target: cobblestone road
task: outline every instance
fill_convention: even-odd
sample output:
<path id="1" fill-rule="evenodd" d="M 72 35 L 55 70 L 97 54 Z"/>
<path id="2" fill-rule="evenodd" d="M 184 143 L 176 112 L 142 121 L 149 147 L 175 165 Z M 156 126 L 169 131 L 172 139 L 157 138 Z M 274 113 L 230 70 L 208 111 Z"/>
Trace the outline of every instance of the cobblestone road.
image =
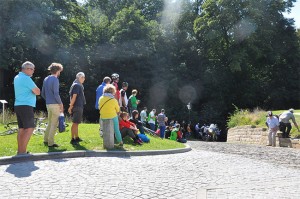
<path id="1" fill-rule="evenodd" d="M 300 168 L 299 164 L 300 150 L 283 148 L 271 148 L 255 146 L 229 144 L 225 143 L 210 143 L 196 141 L 187 143 L 194 149 L 190 152 L 170 155 L 122 157 L 99 157 L 51 160 L 32 162 L 26 162 L 0 166 L 0 198 L 101 198 L 106 199 L 155 198 L 176 198 L 180 199 L 213 198 L 281 198 L 300 198 Z"/>

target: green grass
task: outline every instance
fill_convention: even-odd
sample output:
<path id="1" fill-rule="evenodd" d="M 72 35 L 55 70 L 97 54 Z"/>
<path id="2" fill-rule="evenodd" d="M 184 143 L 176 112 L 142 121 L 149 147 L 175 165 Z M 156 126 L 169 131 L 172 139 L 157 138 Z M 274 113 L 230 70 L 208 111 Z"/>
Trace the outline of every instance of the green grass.
<path id="1" fill-rule="evenodd" d="M 250 125 L 255 126 L 262 127 L 266 127 L 266 124 L 265 126 L 267 112 L 266 110 L 256 109 L 252 111 L 246 110 L 242 110 L 236 109 L 236 110 L 233 115 L 230 116 L 227 125 L 230 129 L 231 128 L 238 126 Z M 293 123 L 291 121 L 292 125 L 291 136 L 294 137 L 299 136 L 300 134 L 297 130 Z M 300 126 L 300 110 L 295 110 L 294 113 L 297 124 Z M 282 113 L 287 110 L 272 110 L 272 111 L 274 115 L 278 115 Z"/>
<path id="2" fill-rule="evenodd" d="M 55 141 L 60 147 L 53 149 L 49 149 L 48 146 L 44 146 L 43 141 L 43 136 L 39 136 L 33 135 L 32 136 L 28 145 L 27 150 L 33 153 L 56 152 L 63 151 L 86 150 L 104 150 L 103 145 L 103 139 L 99 135 L 99 124 L 79 124 L 79 136 L 84 140 L 78 146 L 74 146 L 70 144 L 70 129 L 71 125 L 70 123 L 68 128 L 67 126 L 67 131 L 62 133 L 58 133 L 55 137 Z M 133 140 L 127 137 L 124 139 L 124 143 L 123 147 L 116 146 L 114 150 L 138 151 L 141 150 L 159 150 L 181 148 L 186 147 L 183 144 L 173 141 L 167 139 L 163 140 L 157 137 L 147 135 L 150 139 L 150 143 L 145 143 L 141 146 L 133 144 Z M 0 156 L 11 156 L 16 155 L 17 147 L 17 133 L 12 135 L 0 136 Z M 4 126 L 0 123 L 0 130 L 1 132 L 5 130 Z"/>

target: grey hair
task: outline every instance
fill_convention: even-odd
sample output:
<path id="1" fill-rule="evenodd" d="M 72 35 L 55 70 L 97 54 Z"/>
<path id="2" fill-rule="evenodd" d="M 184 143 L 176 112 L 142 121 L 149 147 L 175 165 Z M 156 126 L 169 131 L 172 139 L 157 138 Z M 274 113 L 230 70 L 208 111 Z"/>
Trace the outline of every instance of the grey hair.
<path id="1" fill-rule="evenodd" d="M 32 62 L 28 61 L 27 61 L 23 63 L 21 67 L 23 69 L 24 69 L 28 66 L 31 68 L 35 68 L 35 66 Z"/>
<path id="2" fill-rule="evenodd" d="M 82 78 L 80 77 L 85 77 L 85 74 L 83 72 L 79 72 L 78 74 L 77 72 L 76 79 Z"/>

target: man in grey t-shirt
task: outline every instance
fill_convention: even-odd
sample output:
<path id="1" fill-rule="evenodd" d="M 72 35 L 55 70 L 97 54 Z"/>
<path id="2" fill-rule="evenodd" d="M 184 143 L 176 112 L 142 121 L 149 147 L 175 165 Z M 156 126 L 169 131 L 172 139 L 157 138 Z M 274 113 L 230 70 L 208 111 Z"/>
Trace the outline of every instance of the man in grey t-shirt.
<path id="1" fill-rule="evenodd" d="M 291 118 L 294 124 L 298 130 L 298 132 L 300 132 L 293 113 L 294 113 L 294 109 L 289 109 L 289 110 L 282 113 L 279 117 L 280 126 L 280 130 L 282 133 L 282 137 L 284 138 L 288 138 L 291 136 L 289 135 L 292 127 L 290 122 L 288 121 L 291 120 Z"/>
<path id="2" fill-rule="evenodd" d="M 166 120 L 165 111 L 166 110 L 162 109 L 160 114 L 158 114 L 157 118 L 158 126 L 159 124 L 160 133 L 160 137 L 163 139 L 165 136 L 165 132 L 166 126 L 165 124 Z"/>

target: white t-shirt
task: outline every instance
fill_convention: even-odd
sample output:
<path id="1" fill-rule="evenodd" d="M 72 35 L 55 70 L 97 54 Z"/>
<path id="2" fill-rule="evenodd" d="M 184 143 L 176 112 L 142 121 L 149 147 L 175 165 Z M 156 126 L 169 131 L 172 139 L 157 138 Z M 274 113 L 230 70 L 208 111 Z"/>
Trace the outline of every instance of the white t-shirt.
<path id="1" fill-rule="evenodd" d="M 141 120 L 142 122 L 146 122 L 147 118 L 147 114 L 145 110 L 142 110 L 140 114 Z"/>
<path id="2" fill-rule="evenodd" d="M 149 114 L 150 116 L 150 120 L 147 122 L 150 123 L 155 124 L 155 119 L 153 119 L 155 116 L 154 112 L 152 110 Z"/>
<path id="3" fill-rule="evenodd" d="M 128 100 L 126 92 L 124 89 L 121 89 L 120 92 L 119 104 L 121 108 L 123 106 L 122 103 L 123 91 L 124 93 L 124 99 L 126 107 L 127 107 L 128 103 Z"/>

